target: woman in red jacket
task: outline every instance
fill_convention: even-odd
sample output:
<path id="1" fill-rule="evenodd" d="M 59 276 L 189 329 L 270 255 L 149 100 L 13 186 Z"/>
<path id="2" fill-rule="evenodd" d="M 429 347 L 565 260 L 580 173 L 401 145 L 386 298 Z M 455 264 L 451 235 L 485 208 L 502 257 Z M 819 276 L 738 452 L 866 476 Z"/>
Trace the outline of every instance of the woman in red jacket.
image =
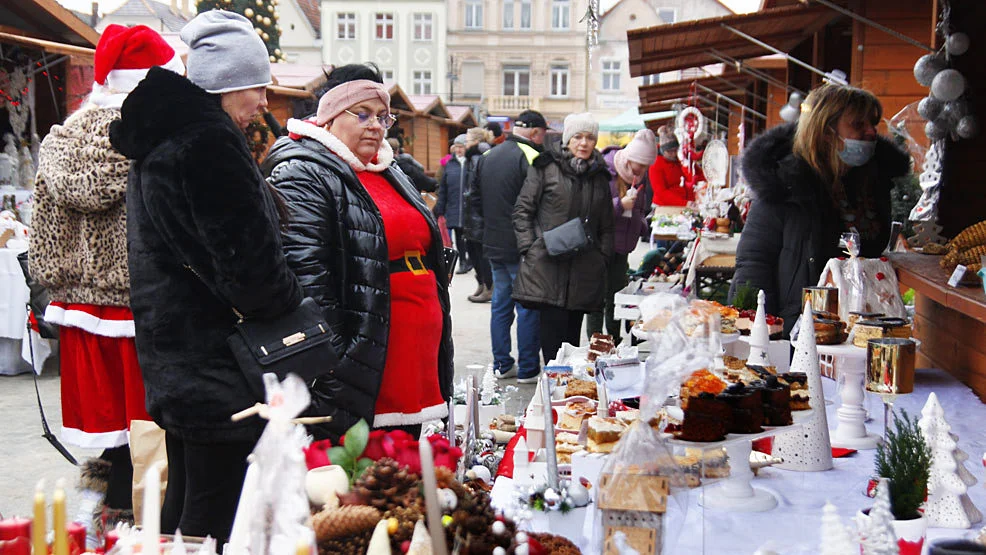
<path id="1" fill-rule="evenodd" d="M 663 126 L 658 130 L 659 136 L 659 155 L 649 170 L 649 179 L 654 192 L 653 203 L 659 206 L 686 206 L 688 202 L 694 200 L 694 193 L 692 189 L 685 185 L 684 174 L 677 154 L 679 144 L 671 129 L 667 126 Z"/>

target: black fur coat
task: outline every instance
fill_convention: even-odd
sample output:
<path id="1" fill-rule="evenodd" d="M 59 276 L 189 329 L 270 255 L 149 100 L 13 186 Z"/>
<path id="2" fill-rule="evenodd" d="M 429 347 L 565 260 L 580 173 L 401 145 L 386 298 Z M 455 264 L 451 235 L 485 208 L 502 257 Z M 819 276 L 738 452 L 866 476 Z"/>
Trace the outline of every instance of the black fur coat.
<path id="1" fill-rule="evenodd" d="M 744 177 L 755 194 L 737 250 L 736 268 L 730 293 L 730 301 L 739 286 L 746 284 L 765 291 L 767 312 L 784 318 L 785 334 L 789 333 L 802 310 L 802 288 L 816 284 L 828 259 L 842 255 L 839 246 L 840 233 L 848 230 L 832 198 L 831 187 L 803 160 L 792 153 L 795 124 L 785 124 L 767 131 L 749 146 L 741 161 Z M 890 192 L 894 178 L 908 173 L 910 158 L 886 139 L 878 136 L 875 157 L 864 166 L 851 169 L 842 180 L 848 195 L 856 199 L 869 194 L 874 200 L 873 220 L 877 224 L 877 232 L 861 241 L 862 257 L 878 257 L 889 241 L 891 213 Z"/>
<path id="2" fill-rule="evenodd" d="M 303 293 L 283 254 L 275 205 L 241 132 L 222 109 L 218 99 L 179 75 L 154 67 L 122 105 L 122 119 L 111 126 L 111 142 L 117 150 L 132 160 L 127 193 L 129 270 L 138 355 L 144 379 L 148 412 L 163 429 L 192 441 L 246 441 L 258 438 L 261 424 L 258 418 L 231 423 L 230 415 L 256 402 L 226 342 L 237 319 L 230 306 L 235 306 L 247 319 L 276 317 L 299 305 Z"/>

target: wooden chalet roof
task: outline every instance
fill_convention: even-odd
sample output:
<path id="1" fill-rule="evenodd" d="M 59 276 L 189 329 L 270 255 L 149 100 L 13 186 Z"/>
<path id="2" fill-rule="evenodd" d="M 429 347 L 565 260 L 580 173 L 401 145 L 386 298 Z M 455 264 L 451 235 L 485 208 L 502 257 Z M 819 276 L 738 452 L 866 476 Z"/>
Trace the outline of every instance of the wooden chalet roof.
<path id="1" fill-rule="evenodd" d="M 444 103 L 438 95 L 410 95 L 409 98 L 417 113 L 434 116 L 441 119 L 452 120 L 452 118 Z"/>
<path id="2" fill-rule="evenodd" d="M 630 72 L 633 77 L 656 74 L 719 62 L 712 55 L 713 51 L 740 60 L 769 54 L 767 50 L 729 31 L 724 25 L 728 25 L 742 32 L 783 51 L 788 52 L 837 17 L 838 13 L 822 5 L 785 7 L 746 14 L 732 15 L 631 30 L 627 31 L 630 60 Z"/>
<path id="3" fill-rule="evenodd" d="M 450 115 L 452 120 L 461 125 L 468 128 L 478 127 L 478 123 L 470 106 L 452 105 L 447 105 L 446 108 Z"/>
<path id="4" fill-rule="evenodd" d="M 712 76 L 699 79 L 686 80 L 662 83 L 640 87 L 638 91 L 640 102 L 640 110 L 645 113 L 656 112 L 668 109 L 667 101 L 675 99 L 687 98 L 693 93 L 693 85 L 697 85 L 694 93 L 706 96 L 712 94 L 702 88 L 710 89 L 725 96 L 736 97 L 744 95 L 749 85 L 753 83 L 754 79 L 751 75 L 732 72 L 719 76 Z"/>
<path id="5" fill-rule="evenodd" d="M 80 47 L 93 47 L 98 43 L 99 35 L 94 29 L 67 9 L 58 4 L 55 0 L 11 0 L 0 2 L 0 32 Z"/>
<path id="6" fill-rule="evenodd" d="M 394 84 L 389 88 L 389 93 L 391 97 L 391 109 L 392 111 L 408 115 L 413 115 L 416 111 L 413 104 L 407 95 L 399 85 Z"/>

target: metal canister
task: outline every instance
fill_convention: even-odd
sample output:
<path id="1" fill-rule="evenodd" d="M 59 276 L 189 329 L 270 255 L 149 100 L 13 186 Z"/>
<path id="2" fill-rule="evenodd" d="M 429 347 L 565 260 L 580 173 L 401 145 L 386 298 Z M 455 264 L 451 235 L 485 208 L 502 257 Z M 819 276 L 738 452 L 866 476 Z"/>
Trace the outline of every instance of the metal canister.
<path id="1" fill-rule="evenodd" d="M 809 303 L 813 312 L 826 312 L 837 315 L 839 312 L 839 289 L 836 287 L 804 287 L 803 292 L 802 307 L 806 301 Z"/>
<path id="2" fill-rule="evenodd" d="M 899 338 L 882 338 L 869 340 L 867 346 L 867 390 L 882 394 L 905 394 L 913 392 L 914 385 L 916 346 L 914 340 Z"/>

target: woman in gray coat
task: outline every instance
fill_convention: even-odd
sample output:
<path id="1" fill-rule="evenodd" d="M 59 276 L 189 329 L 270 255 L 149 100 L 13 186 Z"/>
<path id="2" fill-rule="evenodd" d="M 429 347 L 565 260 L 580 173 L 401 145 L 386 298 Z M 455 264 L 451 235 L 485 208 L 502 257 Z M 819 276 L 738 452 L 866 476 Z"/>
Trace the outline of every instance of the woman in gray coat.
<path id="1" fill-rule="evenodd" d="M 579 344 L 584 313 L 602 310 L 605 291 L 604 277 L 607 263 L 613 251 L 613 211 L 609 185 L 611 176 L 601 153 L 595 150 L 599 124 L 587 113 L 566 116 L 562 142 L 549 144 L 531 167 L 514 209 L 513 224 L 522 261 L 513 288 L 513 298 L 526 307 L 541 309 L 540 327 L 543 359 L 546 363 L 554 358 L 562 343 Z M 592 241 L 589 247 L 574 255 L 554 256 L 547 253 L 542 232 L 555 228 L 576 217 L 581 218 Z"/>

